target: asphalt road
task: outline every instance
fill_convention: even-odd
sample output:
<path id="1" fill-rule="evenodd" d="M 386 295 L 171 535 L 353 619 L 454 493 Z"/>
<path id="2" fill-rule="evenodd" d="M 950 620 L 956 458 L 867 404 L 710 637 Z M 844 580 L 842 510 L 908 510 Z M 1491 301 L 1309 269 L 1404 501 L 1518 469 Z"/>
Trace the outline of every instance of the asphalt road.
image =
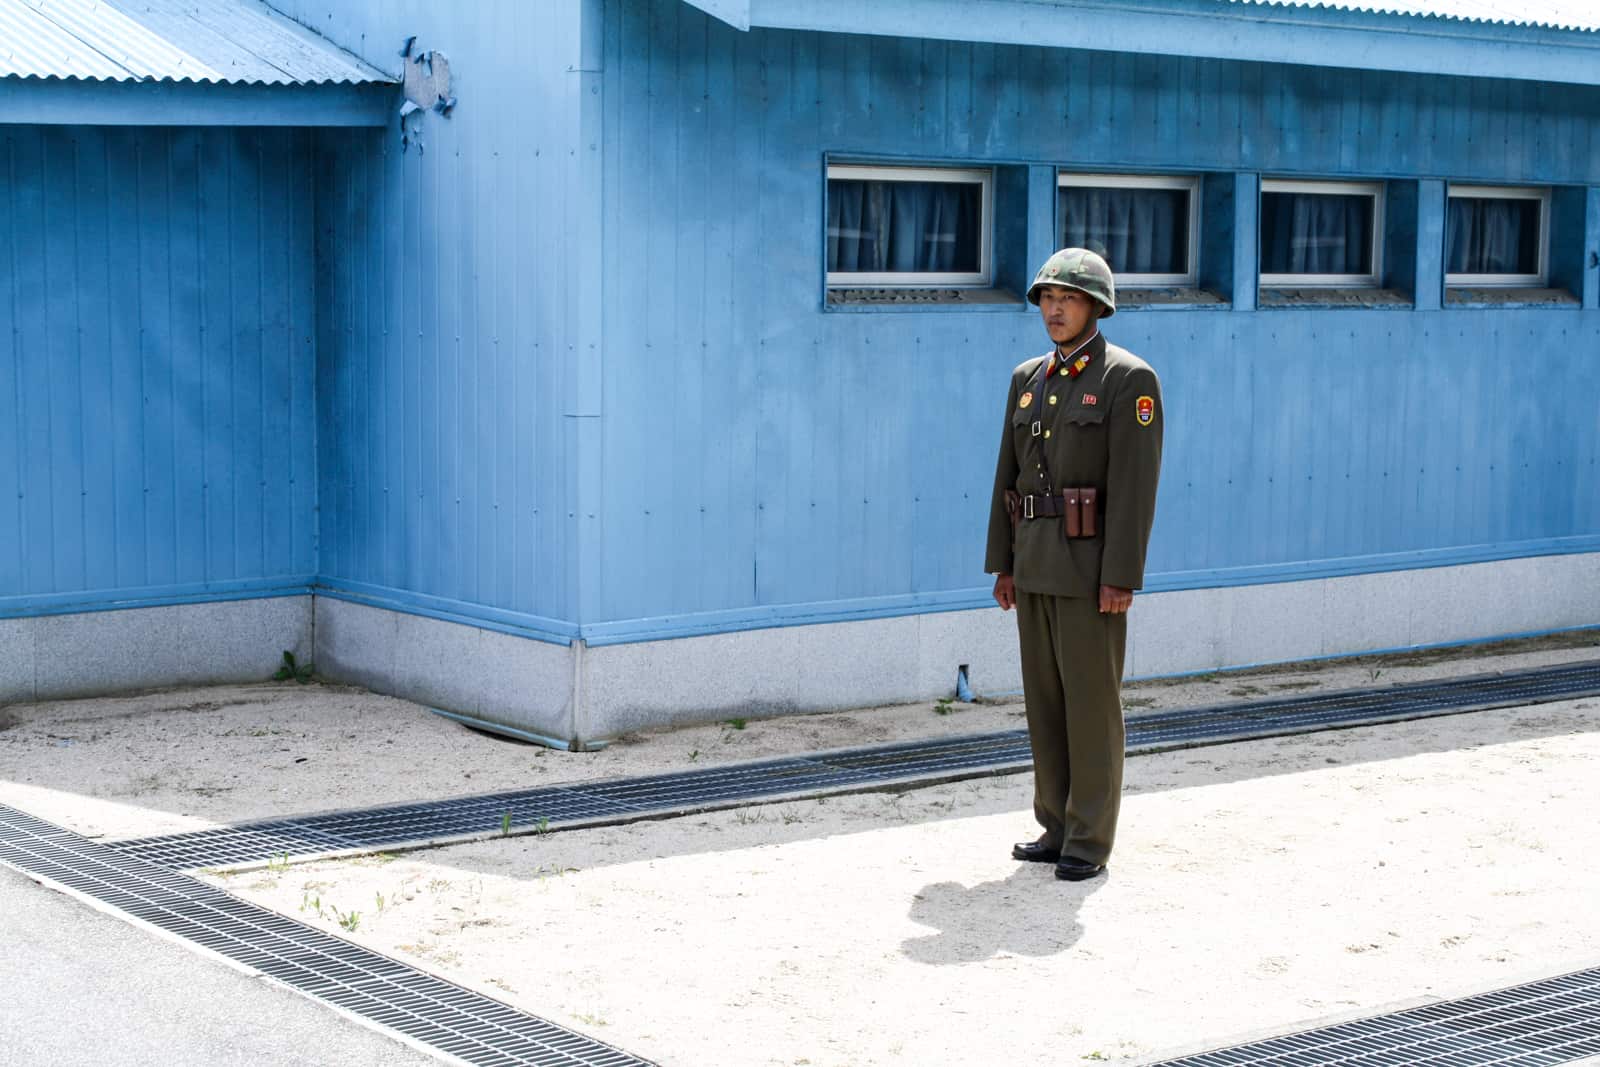
<path id="1" fill-rule="evenodd" d="M 223 1065 L 359 1065 L 363 1067 L 411 1067 L 441 1062 L 263 978 L 250 976 L 145 929 L 111 917 L 74 898 L 34 882 L 10 868 L 0 867 L 0 1063 L 10 1067 L 219 1067 Z"/>

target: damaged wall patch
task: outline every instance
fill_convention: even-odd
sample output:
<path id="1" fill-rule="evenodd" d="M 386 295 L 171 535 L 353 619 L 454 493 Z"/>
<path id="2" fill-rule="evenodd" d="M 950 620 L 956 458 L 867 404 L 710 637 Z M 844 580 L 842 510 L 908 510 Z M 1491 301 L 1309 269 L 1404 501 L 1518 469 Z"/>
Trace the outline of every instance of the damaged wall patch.
<path id="1" fill-rule="evenodd" d="M 399 54 L 405 59 L 403 83 L 404 99 L 400 109 L 400 128 L 403 151 L 415 142 L 420 152 L 426 150 L 421 134 L 422 116 L 429 110 L 437 111 L 447 119 L 451 115 L 457 99 L 451 95 L 451 72 L 448 58 L 438 51 L 431 50 L 415 51 L 417 37 L 411 36 L 405 42 Z"/>

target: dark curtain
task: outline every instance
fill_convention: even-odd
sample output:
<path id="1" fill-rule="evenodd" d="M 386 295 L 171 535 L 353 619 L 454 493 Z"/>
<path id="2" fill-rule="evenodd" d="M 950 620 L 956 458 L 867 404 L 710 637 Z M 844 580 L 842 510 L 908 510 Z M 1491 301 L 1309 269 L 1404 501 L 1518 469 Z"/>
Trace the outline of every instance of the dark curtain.
<path id="1" fill-rule="evenodd" d="M 1188 271 L 1188 194 L 1186 190 L 1063 186 L 1058 194 L 1059 214 L 1062 221 L 1061 247 L 1085 247 L 1103 255 L 1115 274 L 1181 274 Z"/>
<path id="2" fill-rule="evenodd" d="M 981 238 L 982 187 L 979 183 L 882 181 L 846 179 L 828 180 L 827 270 L 833 272 L 977 273 L 981 268 Z"/>
<path id="3" fill-rule="evenodd" d="M 1265 274 L 1370 274 L 1373 269 L 1371 242 L 1374 198 L 1364 195 L 1269 192 L 1262 194 L 1261 243 L 1261 272 Z"/>
<path id="4" fill-rule="evenodd" d="M 1538 274 L 1539 202 L 1531 199 L 1452 197 L 1448 202 L 1446 246 L 1446 271 L 1455 274 Z"/>

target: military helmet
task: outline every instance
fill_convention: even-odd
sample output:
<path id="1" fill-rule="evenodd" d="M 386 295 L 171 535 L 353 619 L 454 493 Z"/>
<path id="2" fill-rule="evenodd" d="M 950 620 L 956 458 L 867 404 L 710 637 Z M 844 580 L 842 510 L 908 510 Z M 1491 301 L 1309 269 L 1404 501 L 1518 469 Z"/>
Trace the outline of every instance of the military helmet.
<path id="1" fill-rule="evenodd" d="M 1103 307 L 1101 317 L 1109 317 L 1115 313 L 1115 285 L 1112 271 L 1104 259 L 1093 251 L 1082 248 L 1067 248 L 1055 252 L 1039 270 L 1027 294 L 1028 301 L 1035 305 L 1039 304 L 1039 291 L 1043 286 L 1054 285 L 1082 292 L 1098 301 Z"/>

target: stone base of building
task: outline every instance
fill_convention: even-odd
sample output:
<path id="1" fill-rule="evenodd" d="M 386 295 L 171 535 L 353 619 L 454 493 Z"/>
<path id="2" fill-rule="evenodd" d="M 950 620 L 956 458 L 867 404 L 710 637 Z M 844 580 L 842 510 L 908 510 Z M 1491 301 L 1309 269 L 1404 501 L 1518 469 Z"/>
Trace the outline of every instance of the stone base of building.
<path id="1" fill-rule="evenodd" d="M 312 660 L 313 597 L 301 595 L 0 619 L 0 704 L 50 700 L 156 688 L 262 681 L 273 675 L 287 650 L 302 664 Z"/>
<path id="2" fill-rule="evenodd" d="M 1020 689 L 1014 616 L 993 608 L 754 630 L 596 647 L 557 644 L 318 595 L 0 620 L 0 704 L 164 686 L 261 680 L 271 676 L 286 649 L 330 680 L 357 684 L 558 745 L 581 747 L 647 727 L 937 699 L 953 695 L 963 667 L 975 694 L 1012 695 Z M 1154 677 L 1369 652 L 1453 644 L 1600 625 L 1600 553 L 1540 557 L 1333 578 L 1141 594 L 1130 617 L 1128 677 Z"/>

